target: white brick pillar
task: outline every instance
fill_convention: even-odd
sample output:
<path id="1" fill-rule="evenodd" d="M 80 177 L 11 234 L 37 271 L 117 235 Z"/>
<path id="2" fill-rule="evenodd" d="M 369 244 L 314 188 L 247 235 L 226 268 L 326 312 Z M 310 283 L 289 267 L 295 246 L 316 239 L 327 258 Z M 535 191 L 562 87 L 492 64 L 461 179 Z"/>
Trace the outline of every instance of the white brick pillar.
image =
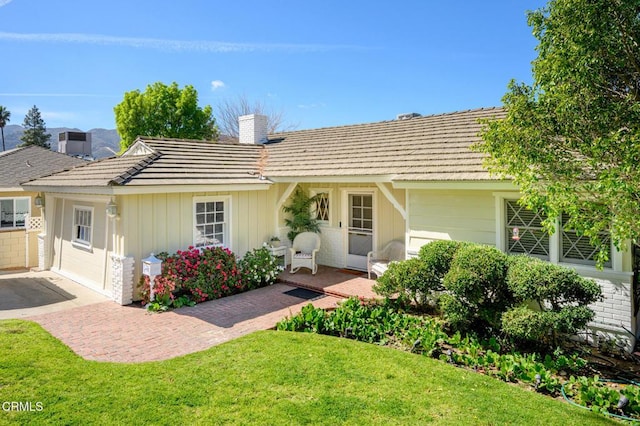
<path id="1" fill-rule="evenodd" d="M 117 255 L 111 255 L 112 275 L 112 299 L 121 305 L 127 305 L 132 303 L 133 299 L 133 287 L 134 265 L 134 257 L 125 257 Z"/>
<path id="2" fill-rule="evenodd" d="M 47 269 L 46 254 L 46 246 L 45 242 L 46 238 L 46 234 L 40 234 L 37 235 L 38 243 L 38 270 L 42 271 Z"/>

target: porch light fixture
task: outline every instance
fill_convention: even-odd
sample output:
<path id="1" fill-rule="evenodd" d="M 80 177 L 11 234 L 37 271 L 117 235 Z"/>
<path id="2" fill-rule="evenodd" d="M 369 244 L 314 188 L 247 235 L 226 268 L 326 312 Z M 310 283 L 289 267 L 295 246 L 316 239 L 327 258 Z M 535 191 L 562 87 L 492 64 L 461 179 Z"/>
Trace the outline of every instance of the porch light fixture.
<path id="1" fill-rule="evenodd" d="M 34 200 L 35 206 L 40 208 L 44 207 L 44 200 L 43 198 L 39 193 L 35 198 Z"/>
<path id="2" fill-rule="evenodd" d="M 512 231 L 512 240 L 517 241 L 520 239 L 519 233 L 519 229 L 518 227 L 514 227 Z"/>
<path id="3" fill-rule="evenodd" d="M 117 216 L 118 211 L 117 210 L 117 204 L 112 200 L 110 200 L 106 207 L 106 211 L 107 215 L 109 218 L 113 218 Z"/>

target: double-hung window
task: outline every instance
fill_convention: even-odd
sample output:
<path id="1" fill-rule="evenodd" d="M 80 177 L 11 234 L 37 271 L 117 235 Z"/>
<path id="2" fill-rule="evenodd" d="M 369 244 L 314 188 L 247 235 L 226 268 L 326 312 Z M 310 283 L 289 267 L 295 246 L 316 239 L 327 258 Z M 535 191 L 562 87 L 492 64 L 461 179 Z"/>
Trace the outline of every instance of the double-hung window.
<path id="1" fill-rule="evenodd" d="M 72 242 L 80 246 L 91 247 L 92 243 L 93 219 L 93 208 L 81 206 L 73 206 L 73 235 Z"/>
<path id="2" fill-rule="evenodd" d="M 17 198 L 4 198 L 0 199 L 0 228 L 24 228 L 26 225 L 26 218 L 30 212 L 30 199 L 27 197 L 21 197 Z"/>
<path id="3" fill-rule="evenodd" d="M 195 223 L 194 246 L 199 247 L 222 246 L 229 247 L 229 241 L 228 230 L 229 226 L 228 215 L 228 200 L 219 198 L 196 200 L 194 208 L 195 214 Z"/>

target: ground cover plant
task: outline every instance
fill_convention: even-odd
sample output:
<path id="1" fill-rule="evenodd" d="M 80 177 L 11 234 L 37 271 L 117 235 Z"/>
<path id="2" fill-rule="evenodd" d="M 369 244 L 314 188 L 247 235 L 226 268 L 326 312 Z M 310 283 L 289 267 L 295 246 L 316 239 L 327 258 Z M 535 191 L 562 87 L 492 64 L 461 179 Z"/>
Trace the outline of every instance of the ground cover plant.
<path id="1" fill-rule="evenodd" d="M 187 250 L 179 250 L 175 254 L 161 253 L 157 255 L 163 262 L 161 275 L 155 278 L 153 289 L 155 300 L 150 301 L 150 281 L 148 276 L 142 276 L 139 283 L 141 289 L 142 303 L 147 305 L 150 310 L 165 310 L 171 307 L 177 308 L 223 297 L 261 287 L 273 284 L 282 269 L 267 249 L 263 247 L 247 252 L 242 259 L 237 260 L 236 255 L 227 248 L 218 247 L 196 248 L 190 246 Z"/>
<path id="2" fill-rule="evenodd" d="M 0 401 L 41 403 L 41 411 L 0 411 L 0 424 L 67 424 L 71 425 L 150 424 L 386 424 L 504 424 L 595 425 L 616 424 L 603 417 L 472 372 L 459 369 L 430 358 L 346 339 L 340 339 L 308 333 L 258 332 L 204 351 L 166 361 L 135 364 L 102 363 L 83 360 L 35 323 L 12 320 L 0 322 Z"/>
<path id="3" fill-rule="evenodd" d="M 388 300 L 381 302 L 365 302 L 352 298 L 339 305 L 335 310 L 328 311 L 308 305 L 302 309 L 301 313 L 281 321 L 277 326 L 278 330 L 316 333 L 349 338 L 379 345 L 384 345 L 436 358 L 444 362 L 476 371 L 505 382 L 521 384 L 532 390 L 554 397 L 564 396 L 567 400 L 600 413 L 631 419 L 640 419 L 640 401 L 637 383 L 625 381 L 629 386 L 621 390 L 612 389 L 585 375 L 594 372 L 588 368 L 587 361 L 574 353 L 564 353 L 560 348 L 549 354 L 523 353 L 510 349 L 504 350 L 497 338 L 483 340 L 469 334 L 463 335 L 459 332 L 449 335 L 444 330 L 444 323 L 432 317 L 418 316 L 398 310 L 398 306 Z M 626 405 L 618 406 L 621 395 L 628 399 Z"/>

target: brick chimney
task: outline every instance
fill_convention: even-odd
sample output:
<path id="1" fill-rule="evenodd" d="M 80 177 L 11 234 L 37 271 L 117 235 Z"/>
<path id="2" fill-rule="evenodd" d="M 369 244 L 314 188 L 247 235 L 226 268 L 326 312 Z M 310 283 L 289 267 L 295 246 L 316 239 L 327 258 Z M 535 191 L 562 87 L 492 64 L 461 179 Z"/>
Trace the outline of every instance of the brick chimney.
<path id="1" fill-rule="evenodd" d="M 239 123 L 239 143 L 244 144 L 263 144 L 267 142 L 267 116 L 256 114 L 251 114 L 238 117 Z"/>

